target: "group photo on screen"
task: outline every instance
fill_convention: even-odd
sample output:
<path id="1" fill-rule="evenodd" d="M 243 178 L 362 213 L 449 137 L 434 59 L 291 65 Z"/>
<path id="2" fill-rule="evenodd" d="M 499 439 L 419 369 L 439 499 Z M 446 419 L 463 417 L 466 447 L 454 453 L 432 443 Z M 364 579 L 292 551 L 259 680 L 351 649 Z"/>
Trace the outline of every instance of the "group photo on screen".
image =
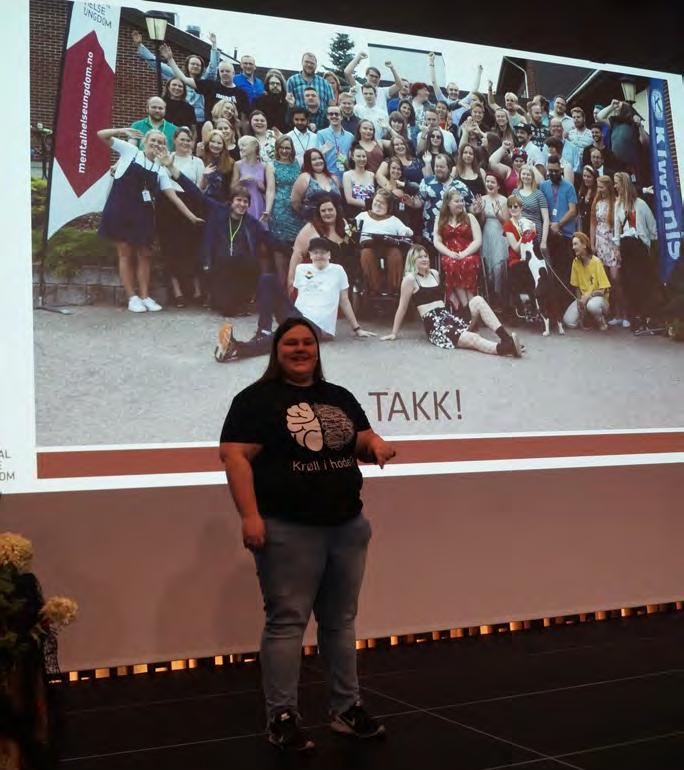
<path id="1" fill-rule="evenodd" d="M 305 31 L 293 38 L 302 48 L 286 56 L 272 25 L 264 26 L 269 57 L 244 45 L 238 33 L 263 18 L 216 11 L 212 30 L 192 26 L 194 8 L 168 10 L 161 34 L 139 8 L 120 8 L 110 125 L 91 126 L 89 140 L 109 152 L 107 175 L 90 207 L 43 239 L 40 234 L 61 199 L 50 192 L 51 152 L 67 139 L 56 124 L 59 78 L 43 80 L 47 58 L 64 48 L 65 25 L 39 25 L 40 4 L 32 2 L 31 129 L 34 295 L 71 313 L 35 313 L 37 439 L 40 446 L 212 441 L 226 404 L 265 368 L 274 330 L 286 317 L 302 316 L 315 325 L 332 378 L 349 383 L 385 434 L 434 435 L 670 427 L 678 398 L 672 385 L 681 374 L 684 292 L 678 237 L 663 241 L 654 175 L 654 137 L 648 132 L 653 82 L 647 77 L 491 53 L 493 49 L 449 42 L 416 46 L 416 37 L 319 24 L 308 46 Z M 672 118 L 662 139 L 675 147 Z"/>

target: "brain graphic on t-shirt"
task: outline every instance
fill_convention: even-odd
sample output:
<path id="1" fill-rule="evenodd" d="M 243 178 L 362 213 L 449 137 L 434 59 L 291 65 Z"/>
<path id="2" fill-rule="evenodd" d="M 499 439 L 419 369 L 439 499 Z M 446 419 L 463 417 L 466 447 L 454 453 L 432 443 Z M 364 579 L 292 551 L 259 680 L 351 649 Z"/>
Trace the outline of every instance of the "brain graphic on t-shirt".
<path id="1" fill-rule="evenodd" d="M 353 424 L 344 411 L 337 407 L 325 404 L 310 404 L 302 402 L 290 406 L 286 413 L 287 429 L 300 446 L 311 451 L 319 451 L 325 446 L 333 450 L 340 450 L 352 440 L 354 435 L 354 428 Z"/>
<path id="2" fill-rule="evenodd" d="M 323 437 L 325 445 L 329 448 L 335 450 L 340 450 L 350 442 L 354 435 L 354 428 L 353 424 L 347 415 L 340 408 L 333 406 L 321 404 L 314 404 L 314 411 L 322 427 Z"/>
<path id="3" fill-rule="evenodd" d="M 312 451 L 320 451 L 323 446 L 323 435 L 320 423 L 310 404 L 302 403 L 291 405 L 287 410 L 287 427 L 291 435 L 297 442 L 301 446 Z"/>

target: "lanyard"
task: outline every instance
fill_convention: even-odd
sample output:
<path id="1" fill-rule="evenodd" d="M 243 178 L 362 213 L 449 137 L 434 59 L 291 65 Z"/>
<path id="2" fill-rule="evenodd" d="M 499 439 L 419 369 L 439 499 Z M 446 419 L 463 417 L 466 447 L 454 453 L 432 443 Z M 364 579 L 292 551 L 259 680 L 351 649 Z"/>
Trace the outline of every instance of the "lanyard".
<path id="1" fill-rule="evenodd" d="M 295 137 L 299 143 L 301 148 L 305 151 L 307 150 L 310 142 L 311 135 L 308 129 L 306 133 L 307 141 L 306 146 L 304 146 L 303 142 L 299 135 L 301 133 L 295 129 L 294 134 Z"/>
<path id="2" fill-rule="evenodd" d="M 228 220 L 229 228 L 230 250 L 230 257 L 234 256 L 234 242 L 238 234 L 242 224 L 244 217 L 241 217 L 238 225 L 235 231 L 233 231 L 232 224 L 232 220 L 229 216 L 229 222 Z"/>

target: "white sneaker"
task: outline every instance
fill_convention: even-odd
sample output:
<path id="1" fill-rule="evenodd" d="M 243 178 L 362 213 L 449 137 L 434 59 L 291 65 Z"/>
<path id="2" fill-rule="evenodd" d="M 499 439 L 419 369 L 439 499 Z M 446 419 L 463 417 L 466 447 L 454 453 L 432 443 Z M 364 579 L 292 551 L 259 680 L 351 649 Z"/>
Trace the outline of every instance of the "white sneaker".
<path id="1" fill-rule="evenodd" d="M 145 297 L 147 298 L 142 298 L 141 302 L 147 310 L 153 312 L 160 311 L 163 307 L 150 297 Z"/>
<path id="2" fill-rule="evenodd" d="M 622 321 L 622 327 L 625 328 L 631 328 L 631 324 L 629 320 L 626 319 Z"/>
<path id="3" fill-rule="evenodd" d="M 623 320 L 619 318 L 614 318 L 610 320 L 609 319 L 608 324 L 610 326 L 619 326 L 623 324 Z"/>
<path id="4" fill-rule="evenodd" d="M 148 308 L 146 306 L 143 300 L 137 295 L 134 295 L 129 298 L 128 305 L 128 310 L 137 313 L 146 312 Z"/>

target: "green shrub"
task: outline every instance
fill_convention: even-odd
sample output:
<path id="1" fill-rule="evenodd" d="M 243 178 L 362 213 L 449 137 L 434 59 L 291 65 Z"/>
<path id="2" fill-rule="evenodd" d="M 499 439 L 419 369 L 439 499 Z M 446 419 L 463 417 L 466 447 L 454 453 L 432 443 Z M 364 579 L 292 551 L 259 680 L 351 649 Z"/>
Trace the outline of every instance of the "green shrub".
<path id="1" fill-rule="evenodd" d="M 95 230 L 85 230 L 72 226 L 65 226 L 56 232 L 48 242 L 48 246 L 45 264 L 46 269 L 65 279 L 73 277 L 79 269 L 85 265 L 93 264 L 107 266 L 117 265 L 117 259 L 116 248 L 112 242 L 99 236 Z M 42 228 L 33 229 L 32 237 L 34 259 L 39 258 L 43 232 Z"/>

